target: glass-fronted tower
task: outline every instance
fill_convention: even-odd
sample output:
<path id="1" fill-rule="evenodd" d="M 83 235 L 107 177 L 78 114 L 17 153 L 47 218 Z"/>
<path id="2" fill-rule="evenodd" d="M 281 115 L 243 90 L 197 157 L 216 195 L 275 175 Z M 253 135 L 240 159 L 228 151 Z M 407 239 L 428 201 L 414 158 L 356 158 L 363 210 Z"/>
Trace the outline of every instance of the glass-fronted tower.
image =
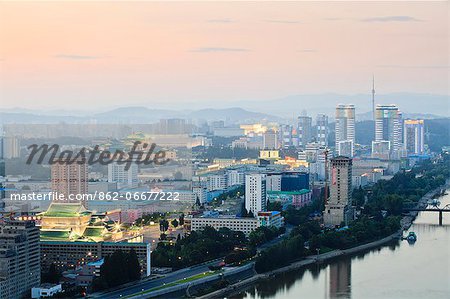
<path id="1" fill-rule="evenodd" d="M 354 153 L 355 135 L 355 109 L 354 105 L 350 104 L 350 105 L 339 104 L 336 109 L 335 137 L 336 143 L 336 150 L 338 155 L 342 156 L 353 157 Z"/>
<path id="2" fill-rule="evenodd" d="M 404 121 L 404 128 L 403 132 L 404 136 L 404 148 L 408 155 L 420 155 L 424 154 L 424 120 L 421 119 L 413 120 L 408 119 Z"/>
<path id="3" fill-rule="evenodd" d="M 385 141 L 389 141 L 390 147 L 391 152 L 397 152 L 400 148 L 401 143 L 400 128 L 400 119 L 401 115 L 397 106 L 392 104 L 393 105 L 377 105 L 375 114 L 376 118 L 375 127 L 375 141 L 378 142 Z"/>

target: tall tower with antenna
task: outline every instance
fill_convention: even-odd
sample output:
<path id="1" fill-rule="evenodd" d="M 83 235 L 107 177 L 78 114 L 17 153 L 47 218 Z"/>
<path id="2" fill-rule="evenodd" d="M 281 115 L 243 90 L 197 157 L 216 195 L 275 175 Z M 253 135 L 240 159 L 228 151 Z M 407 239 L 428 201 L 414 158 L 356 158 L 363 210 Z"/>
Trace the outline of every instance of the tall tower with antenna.
<path id="1" fill-rule="evenodd" d="M 375 89 L 374 80 L 374 76 L 373 74 L 372 95 L 372 109 L 373 119 L 374 123 L 376 121 L 375 112 Z"/>

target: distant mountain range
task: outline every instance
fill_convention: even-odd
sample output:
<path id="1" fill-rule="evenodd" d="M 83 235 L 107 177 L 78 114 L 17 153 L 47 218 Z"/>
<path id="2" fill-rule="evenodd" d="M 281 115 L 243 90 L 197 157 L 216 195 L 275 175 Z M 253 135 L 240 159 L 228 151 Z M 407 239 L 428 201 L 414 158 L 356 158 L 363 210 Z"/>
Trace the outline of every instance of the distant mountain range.
<path id="1" fill-rule="evenodd" d="M 141 124 L 152 123 L 157 123 L 160 119 L 175 118 L 209 121 L 214 120 L 225 120 L 228 124 L 257 122 L 262 120 L 273 121 L 283 121 L 280 117 L 263 113 L 253 112 L 240 108 L 210 109 L 212 108 L 189 111 L 189 110 L 178 111 L 176 110 L 152 109 L 144 107 L 122 107 L 105 112 L 82 116 L 76 116 L 72 115 L 66 110 L 59 113 L 68 113 L 63 115 L 53 114 L 45 114 L 38 111 L 28 112 L 4 112 L 0 111 L 0 124 L 33 124 L 44 123 L 48 124 L 63 123 L 72 123 L 76 124 L 87 123 Z"/>
<path id="2" fill-rule="evenodd" d="M 346 104 L 354 104 L 356 109 L 356 113 L 362 115 L 367 112 L 370 114 L 372 110 L 372 102 L 370 94 L 343 95 L 341 94 L 328 93 L 326 94 L 302 95 L 294 95 L 270 101 L 261 102 L 245 101 L 239 103 L 239 107 L 250 110 L 265 113 L 269 113 L 290 118 L 300 114 L 304 109 L 313 117 L 319 113 L 324 113 L 333 116 L 336 105 L 341 103 Z M 403 113 L 411 115 L 413 114 L 428 115 L 432 118 L 439 117 L 448 117 L 450 114 L 450 95 L 444 95 L 424 94 L 410 93 L 391 93 L 375 96 L 375 104 L 397 104 Z"/>
<path id="3" fill-rule="evenodd" d="M 191 110 L 183 110 L 179 111 L 175 110 L 151 109 L 144 107 L 123 107 L 102 113 L 95 114 L 91 117 L 101 122 L 109 122 L 113 120 L 116 122 L 150 123 L 158 122 L 159 119 L 172 118 L 178 118 L 209 121 L 214 120 L 226 120 L 231 123 L 240 123 L 258 121 L 265 119 L 271 121 L 277 121 L 282 119 L 280 117 L 263 113 L 253 112 L 240 108 L 233 107 L 233 108 L 214 109 L 210 108 L 190 111 Z"/>
<path id="4" fill-rule="evenodd" d="M 295 118 L 305 110 L 309 115 L 314 117 L 319 113 L 325 113 L 333 119 L 335 106 L 340 103 L 355 104 L 358 121 L 371 119 L 371 96 L 367 94 L 345 95 L 329 93 L 325 94 L 305 95 L 294 95 L 274 100 L 264 101 L 214 102 L 215 108 L 206 108 L 212 104 L 201 102 L 177 104 L 182 109 L 176 109 L 173 103 L 156 105 L 152 103 L 152 108 L 148 108 L 149 105 L 119 107 L 101 112 L 97 111 L 43 110 L 36 110 L 20 108 L 14 109 L 0 109 L 0 124 L 15 123 L 119 123 L 123 124 L 130 123 L 155 123 L 164 118 L 178 118 L 209 121 L 214 120 L 225 120 L 228 124 L 239 123 L 247 123 L 265 120 L 270 121 L 281 121 Z M 405 93 L 392 93 L 383 95 L 376 95 L 376 104 L 397 104 L 404 114 L 404 118 L 435 118 L 448 117 L 450 113 L 450 96 L 442 95 Z"/>

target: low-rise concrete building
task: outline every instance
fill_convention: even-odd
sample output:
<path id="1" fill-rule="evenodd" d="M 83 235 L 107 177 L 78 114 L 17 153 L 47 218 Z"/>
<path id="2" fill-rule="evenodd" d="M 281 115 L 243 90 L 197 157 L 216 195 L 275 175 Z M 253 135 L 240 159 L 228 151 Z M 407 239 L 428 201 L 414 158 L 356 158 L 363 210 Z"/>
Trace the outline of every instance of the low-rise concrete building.
<path id="1" fill-rule="evenodd" d="M 44 283 L 46 284 L 42 284 L 38 287 L 33 287 L 31 291 L 31 298 L 36 299 L 42 298 L 51 297 L 58 293 L 62 292 L 62 288 L 61 284 L 56 284 Z"/>
<path id="2" fill-rule="evenodd" d="M 72 269 L 97 260 L 110 255 L 116 251 L 121 250 L 128 253 L 131 249 L 134 249 L 138 257 L 141 269 L 142 276 L 149 276 L 151 272 L 151 265 L 150 261 L 151 253 L 151 243 L 115 242 L 91 242 L 69 241 L 40 241 L 41 253 L 41 268 L 44 272 L 51 264 L 55 264 L 56 267 L 61 270 Z"/>
<path id="3" fill-rule="evenodd" d="M 305 189 L 297 191 L 267 191 L 267 197 L 270 202 L 277 201 L 281 203 L 284 211 L 290 204 L 297 208 L 303 207 L 311 203 L 312 199 L 312 194 L 311 190 Z"/>
<path id="4" fill-rule="evenodd" d="M 280 227 L 284 225 L 284 219 L 279 211 L 269 211 L 265 212 L 258 212 L 256 217 L 238 217 L 231 215 L 227 215 L 211 216 L 207 217 L 203 216 L 197 217 L 192 217 L 186 218 L 190 224 L 190 230 L 193 231 L 201 230 L 208 226 L 212 227 L 217 230 L 224 227 L 234 231 L 239 231 L 243 232 L 247 236 L 253 231 L 257 228 L 263 226 L 271 226 Z"/>

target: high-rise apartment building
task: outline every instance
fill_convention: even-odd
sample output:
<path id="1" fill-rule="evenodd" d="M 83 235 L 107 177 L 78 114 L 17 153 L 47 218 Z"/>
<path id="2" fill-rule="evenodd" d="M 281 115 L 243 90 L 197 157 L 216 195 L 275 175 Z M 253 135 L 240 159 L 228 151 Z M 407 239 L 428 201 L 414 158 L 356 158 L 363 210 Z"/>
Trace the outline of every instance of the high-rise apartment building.
<path id="1" fill-rule="evenodd" d="M 159 133 L 162 134 L 183 134 L 190 133 L 191 129 L 190 125 L 186 123 L 186 120 L 182 119 L 160 119 L 159 126 Z"/>
<path id="2" fill-rule="evenodd" d="M 408 119 L 404 121 L 403 137 L 404 135 L 403 142 L 404 148 L 408 155 L 420 155 L 424 154 L 424 120 L 421 119 L 413 120 Z"/>
<path id="3" fill-rule="evenodd" d="M 347 224 L 352 218 L 351 196 L 352 188 L 352 159 L 347 157 L 339 156 L 338 157 L 331 159 L 331 172 L 330 195 L 325 206 L 324 217 L 324 226 L 333 227 L 342 223 Z"/>
<path id="4" fill-rule="evenodd" d="M 305 150 L 298 152 L 298 159 L 304 161 L 308 163 L 309 173 L 311 176 L 311 180 L 315 181 L 316 180 L 322 181 L 325 180 L 325 155 L 328 150 L 326 146 L 323 146 L 316 142 L 312 143 L 308 143 Z"/>
<path id="5" fill-rule="evenodd" d="M 257 215 L 258 212 L 266 210 L 266 174 L 247 174 L 245 178 L 245 207 L 248 212 L 252 211 L 253 215 Z"/>
<path id="6" fill-rule="evenodd" d="M 227 187 L 227 176 L 224 174 L 218 174 L 214 175 L 209 175 L 207 178 L 207 187 L 209 191 L 220 190 L 226 189 Z"/>
<path id="7" fill-rule="evenodd" d="M 286 149 L 291 147 L 292 145 L 293 147 L 293 137 L 292 135 L 293 129 L 291 125 L 281 125 L 280 128 L 279 135 L 280 133 L 281 144 L 282 148 Z"/>
<path id="8" fill-rule="evenodd" d="M 372 158 L 377 158 L 387 160 L 390 158 L 390 153 L 391 151 L 390 146 L 390 142 L 388 141 L 383 140 L 381 141 L 372 141 L 372 152 L 371 154 Z"/>
<path id="9" fill-rule="evenodd" d="M 352 157 L 354 154 L 354 141 L 352 140 L 342 140 L 344 141 L 339 141 L 336 146 L 336 150 L 338 154 L 339 155 L 348 157 Z"/>
<path id="10" fill-rule="evenodd" d="M 353 157 L 354 153 L 355 135 L 355 109 L 354 105 L 349 105 L 339 104 L 336 109 L 335 121 L 335 136 L 336 148 L 337 154 L 342 156 Z"/>
<path id="11" fill-rule="evenodd" d="M 192 190 L 195 195 L 197 201 L 197 198 L 200 204 L 207 202 L 207 192 L 208 192 L 207 188 L 205 188 L 201 186 L 194 186 L 193 185 Z"/>
<path id="12" fill-rule="evenodd" d="M 403 146 L 403 131 L 404 123 L 403 114 L 400 110 L 398 113 L 398 120 L 399 128 L 398 132 L 399 138 L 399 148 L 402 148 Z"/>
<path id="13" fill-rule="evenodd" d="M 268 173 L 266 176 L 266 191 L 281 191 L 281 181 L 282 177 L 281 173 Z"/>
<path id="14" fill-rule="evenodd" d="M 273 130 L 269 130 L 264 133 L 263 134 L 263 149 L 277 149 L 279 148 L 278 141 L 278 133 Z"/>
<path id="15" fill-rule="evenodd" d="M 127 164 L 125 163 L 111 162 L 113 163 L 108 164 L 108 182 L 117 183 L 118 188 L 133 188 L 138 186 L 138 164 L 134 163 L 129 164 L 127 170 Z"/>
<path id="16" fill-rule="evenodd" d="M 310 142 L 312 138 L 312 118 L 308 116 L 299 116 L 298 119 L 297 133 L 298 139 L 298 146 L 302 148 L 303 148 L 307 145 L 306 144 Z"/>
<path id="17" fill-rule="evenodd" d="M 327 146 L 328 144 L 328 116 L 324 114 L 318 114 L 316 118 L 316 141 L 319 145 L 323 146 Z"/>
<path id="18" fill-rule="evenodd" d="M 375 142 L 384 141 L 390 141 L 390 148 L 391 152 L 397 152 L 400 148 L 401 143 L 400 128 L 400 116 L 398 107 L 395 105 L 377 105 L 375 114 L 376 118 L 375 127 Z"/>
<path id="19" fill-rule="evenodd" d="M 237 185 L 243 185 L 245 182 L 245 175 L 243 171 L 234 169 L 235 170 L 227 170 L 226 175 L 227 187 L 229 187 Z"/>
<path id="20" fill-rule="evenodd" d="M 51 167 L 51 177 L 52 191 L 59 194 L 63 194 L 66 200 L 69 199 L 69 195 L 84 194 L 88 194 L 88 169 L 86 161 L 77 161 L 74 163 L 70 163 L 70 164 L 65 161 L 61 161 L 57 160 Z"/>
<path id="21" fill-rule="evenodd" d="M 18 158 L 20 155 L 20 141 L 17 137 L 11 136 L 5 136 L 0 138 L 0 147 L 1 145 L 0 152 L 0 158 L 3 159 L 9 159 Z"/>
<path id="22" fill-rule="evenodd" d="M 39 230 L 33 221 L 27 221 L 8 220 L 0 224 L 0 298 L 6 298 L 10 299 L 19 298 L 28 298 L 32 287 L 36 287 L 40 285 L 40 258 L 39 235 Z"/>

